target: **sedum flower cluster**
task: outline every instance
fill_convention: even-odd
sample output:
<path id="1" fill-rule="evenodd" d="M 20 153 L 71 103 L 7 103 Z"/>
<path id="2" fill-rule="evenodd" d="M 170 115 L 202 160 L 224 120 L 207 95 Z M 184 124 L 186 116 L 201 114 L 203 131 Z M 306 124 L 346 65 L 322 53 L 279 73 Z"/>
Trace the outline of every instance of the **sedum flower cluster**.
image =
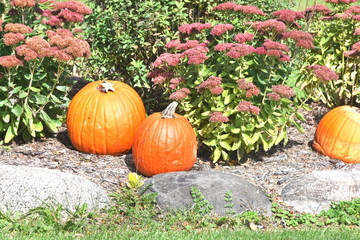
<path id="1" fill-rule="evenodd" d="M 0 141 L 7 142 L 18 136 L 22 136 L 25 140 L 44 135 L 46 131 L 55 132 L 60 124 L 59 118 L 64 115 L 64 106 L 68 103 L 67 92 L 68 86 L 64 85 L 66 79 L 66 75 L 70 72 L 73 65 L 78 59 L 90 57 L 91 53 L 89 43 L 80 35 L 81 31 L 79 27 L 85 16 L 93 12 L 83 2 L 75 1 L 39 0 L 11 0 L 5 6 L 5 17 L 0 20 L 0 76 L 0 111 L 2 115 L 0 122 L 0 136 L 4 137 Z"/>
<path id="2" fill-rule="evenodd" d="M 165 90 L 164 95 L 171 100 L 179 101 L 184 112 L 194 126 L 203 145 L 211 151 L 214 162 L 220 159 L 229 160 L 235 151 L 239 160 L 246 153 L 259 150 L 260 146 L 266 150 L 282 141 L 287 142 L 286 127 L 293 125 L 301 131 L 303 130 L 296 120 L 303 119 L 299 111 L 311 97 L 305 94 L 306 80 L 299 76 L 308 76 L 309 81 L 314 81 L 313 77 L 317 78 L 317 84 L 325 84 L 330 81 L 335 81 L 339 78 L 336 73 L 325 65 L 317 64 L 307 64 L 304 60 L 304 56 L 311 53 L 315 48 L 314 34 L 305 30 L 301 25 L 306 25 L 308 14 L 324 16 L 332 11 L 322 5 L 315 5 L 303 11 L 296 11 L 288 9 L 280 10 L 267 15 L 257 6 L 241 5 L 231 2 L 225 2 L 213 7 L 213 12 L 220 12 L 219 19 L 203 23 L 196 23 L 186 24 L 179 27 L 179 38 L 173 39 L 164 45 L 167 51 L 159 56 L 153 63 L 152 70 L 147 76 L 152 79 L 153 84 L 162 86 Z M 233 23 L 225 16 L 226 21 L 220 18 L 228 14 L 235 18 Z M 357 49 L 356 45 L 347 55 L 353 55 Z"/>

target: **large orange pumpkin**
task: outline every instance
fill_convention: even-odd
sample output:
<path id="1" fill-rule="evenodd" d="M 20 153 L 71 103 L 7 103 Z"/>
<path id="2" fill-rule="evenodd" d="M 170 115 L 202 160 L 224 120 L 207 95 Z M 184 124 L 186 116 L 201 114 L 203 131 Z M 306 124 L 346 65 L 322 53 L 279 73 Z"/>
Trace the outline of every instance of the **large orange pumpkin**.
<path id="1" fill-rule="evenodd" d="M 78 150 L 86 153 L 99 154 L 120 155 L 130 151 L 132 144 L 134 135 L 139 125 L 146 117 L 145 109 L 142 100 L 135 90 L 125 83 L 118 81 L 107 80 L 105 81 L 97 81 L 89 83 L 76 94 L 70 103 L 67 114 L 67 127 L 69 137 L 74 147 Z"/>
<path id="2" fill-rule="evenodd" d="M 174 113 L 178 102 L 173 102 L 161 113 L 153 113 L 145 119 L 139 127 L 135 135 L 132 150 L 133 160 L 136 167 L 137 171 L 146 176 L 151 176 L 162 173 L 191 170 L 196 160 L 197 154 L 197 144 L 195 132 L 188 120 L 184 116 Z"/>
<path id="3" fill-rule="evenodd" d="M 348 163 L 360 163 L 360 109 L 356 107 L 345 105 L 336 108 L 327 113 L 320 121 L 316 130 L 313 146 L 315 150 L 324 155 L 326 155 L 332 158 L 341 160 Z"/>

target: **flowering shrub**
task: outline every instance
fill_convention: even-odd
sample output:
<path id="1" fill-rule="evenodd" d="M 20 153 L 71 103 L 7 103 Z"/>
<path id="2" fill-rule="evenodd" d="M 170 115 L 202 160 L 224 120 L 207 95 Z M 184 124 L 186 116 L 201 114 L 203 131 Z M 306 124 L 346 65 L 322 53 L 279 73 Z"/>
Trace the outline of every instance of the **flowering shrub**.
<path id="1" fill-rule="evenodd" d="M 289 126 L 294 125 L 298 130 L 304 131 L 297 120 L 304 120 L 299 110 L 306 106 L 306 102 L 311 96 L 305 94 L 304 90 L 315 87 L 337 78 L 335 72 L 324 66 L 312 65 L 307 68 L 303 66 L 302 59 L 314 49 L 313 36 L 307 32 L 300 30 L 300 21 L 305 19 L 305 15 L 301 12 L 288 9 L 277 11 L 271 14 L 272 19 L 263 19 L 265 14 L 259 7 L 225 2 L 215 7 L 214 11 L 228 12 L 233 16 L 238 15 L 230 22 L 223 22 L 221 17 L 218 21 L 203 23 L 186 24 L 179 27 L 180 38 L 169 41 L 165 46 L 169 51 L 160 55 L 153 63 L 154 69 L 148 75 L 152 80 L 154 84 L 162 86 L 170 99 L 178 101 L 197 132 L 199 139 L 211 153 L 214 163 L 220 159 L 227 160 L 234 158 L 241 159 L 245 153 L 259 150 L 261 146 L 265 151 L 282 141 L 286 143 L 288 138 L 286 131 Z M 302 80 L 299 76 L 309 76 Z M 225 14 L 223 19 L 229 19 Z"/>
<path id="2" fill-rule="evenodd" d="M 84 3 L 75 1 L 67 1 L 63 2 L 43 0 L 12 0 L 5 7 L 5 19 L 0 21 L 0 54 L 0 130 L 1 142 L 9 143 L 15 136 L 21 136 L 25 141 L 37 137 L 44 136 L 46 132 L 56 132 L 61 123 L 68 101 L 67 93 L 69 88 L 65 78 L 76 59 L 90 57 L 90 45 L 78 34 L 82 31 L 76 28 L 77 24 L 83 21 L 83 16 L 93 12 Z"/>
<path id="3" fill-rule="evenodd" d="M 330 8 L 324 5 L 317 5 L 310 7 L 305 10 L 305 14 L 308 18 L 308 26 L 309 32 L 313 33 L 314 37 L 314 44 L 318 47 L 308 57 L 307 61 L 311 64 L 319 64 L 327 66 L 339 74 L 339 79 L 328 84 L 319 86 L 315 91 L 319 93 L 316 99 L 320 100 L 329 107 L 333 107 L 348 104 L 360 104 L 360 89 L 358 85 L 359 73 L 359 60 L 354 53 L 357 44 L 360 40 L 360 6 L 351 4 L 356 2 L 356 0 L 325 0 L 330 6 Z"/>

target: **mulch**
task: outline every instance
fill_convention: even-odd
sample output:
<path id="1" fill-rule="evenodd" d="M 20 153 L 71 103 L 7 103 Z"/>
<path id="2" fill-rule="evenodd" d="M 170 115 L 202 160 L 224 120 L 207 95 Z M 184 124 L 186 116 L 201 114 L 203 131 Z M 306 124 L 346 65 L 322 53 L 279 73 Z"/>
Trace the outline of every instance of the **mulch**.
<path id="1" fill-rule="evenodd" d="M 221 163 L 213 164 L 204 154 L 200 154 L 196 163 L 191 171 L 212 170 L 235 174 L 245 178 L 254 184 L 262 188 L 267 194 L 275 199 L 279 198 L 282 189 L 289 181 L 306 173 L 316 170 L 335 169 L 352 167 L 357 164 L 346 164 L 342 162 L 319 154 L 313 151 L 311 145 L 317 124 L 322 117 L 328 110 L 327 108 L 318 104 L 312 104 L 313 110 L 304 113 L 306 121 L 301 123 L 305 130 L 305 133 L 301 133 L 291 126 L 288 130 L 289 142 L 284 146 L 281 144 L 273 148 L 267 152 L 261 151 L 247 155 L 240 163 Z M 51 137 L 36 140 L 32 142 L 23 144 L 14 143 L 8 146 L 0 146 L 0 164 L 21 165 L 53 169 L 82 176 L 100 185 L 110 193 L 127 182 L 127 175 L 131 172 L 136 172 L 132 159 L 131 154 L 120 156 L 96 155 L 83 153 L 74 149 L 67 135 L 66 127 L 63 127 L 58 134 Z"/>

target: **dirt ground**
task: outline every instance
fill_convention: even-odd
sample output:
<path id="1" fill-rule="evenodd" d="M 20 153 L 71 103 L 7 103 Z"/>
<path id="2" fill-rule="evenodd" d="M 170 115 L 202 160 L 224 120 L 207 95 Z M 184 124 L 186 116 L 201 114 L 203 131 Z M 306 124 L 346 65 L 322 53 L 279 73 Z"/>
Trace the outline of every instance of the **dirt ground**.
<path id="1" fill-rule="evenodd" d="M 354 167 L 354 164 L 344 164 L 343 162 L 320 155 L 313 151 L 311 145 L 317 124 L 322 117 L 329 109 L 318 105 L 313 105 L 313 110 L 305 113 L 306 122 L 301 123 L 306 133 L 300 133 L 294 128 L 290 128 L 288 132 L 289 136 L 289 142 L 285 147 L 281 144 L 266 152 L 260 152 L 249 155 L 241 164 L 230 165 L 222 164 L 212 164 L 210 160 L 200 156 L 192 170 L 193 171 L 210 170 L 219 171 L 236 174 L 247 179 L 252 183 L 262 188 L 264 191 L 275 199 L 279 197 L 282 189 L 290 180 L 305 173 L 316 170 L 332 169 Z M 109 192 L 114 190 L 126 182 L 128 173 L 136 171 L 132 161 L 131 154 L 120 156 L 100 156 L 82 153 L 74 149 L 67 135 L 65 126 L 57 135 L 43 139 L 24 144 L 13 144 L 9 146 L 0 146 L 0 164 L 21 165 L 54 169 L 69 173 L 80 175 L 100 185 Z"/>

